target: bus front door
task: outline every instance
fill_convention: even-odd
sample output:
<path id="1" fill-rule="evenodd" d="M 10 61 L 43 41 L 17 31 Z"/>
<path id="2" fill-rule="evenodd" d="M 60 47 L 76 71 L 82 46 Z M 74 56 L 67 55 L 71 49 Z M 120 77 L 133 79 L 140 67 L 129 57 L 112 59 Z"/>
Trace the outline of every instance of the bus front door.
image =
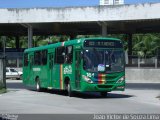
<path id="1" fill-rule="evenodd" d="M 81 68 L 81 51 L 76 51 L 75 54 L 76 58 L 75 56 L 75 85 L 76 89 L 80 89 L 80 85 L 81 73 L 80 74 Z"/>
<path id="2" fill-rule="evenodd" d="M 54 59 L 54 53 L 50 53 L 49 56 L 49 67 L 48 76 L 49 80 L 48 83 L 48 87 L 53 87 L 53 73 Z"/>
<path id="3" fill-rule="evenodd" d="M 29 83 L 32 84 L 34 84 L 33 77 L 33 69 L 32 71 L 33 67 L 33 54 L 30 54 L 29 57 L 29 62 L 28 71 L 29 75 L 28 73 L 29 81 Z"/>

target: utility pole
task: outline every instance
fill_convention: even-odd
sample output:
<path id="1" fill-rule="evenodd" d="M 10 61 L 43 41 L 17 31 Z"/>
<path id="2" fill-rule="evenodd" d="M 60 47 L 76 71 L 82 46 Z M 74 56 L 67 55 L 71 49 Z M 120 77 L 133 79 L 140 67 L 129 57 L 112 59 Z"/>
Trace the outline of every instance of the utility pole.
<path id="1" fill-rule="evenodd" d="M 6 44 L 6 37 L 4 36 L 2 36 L 3 46 L 3 54 L 4 58 L 5 56 L 6 50 L 5 52 Z"/>
<path id="2" fill-rule="evenodd" d="M 6 90 L 6 36 L 2 36 L 3 50 L 3 61 L 2 59 L 3 63 L 3 85 Z"/>

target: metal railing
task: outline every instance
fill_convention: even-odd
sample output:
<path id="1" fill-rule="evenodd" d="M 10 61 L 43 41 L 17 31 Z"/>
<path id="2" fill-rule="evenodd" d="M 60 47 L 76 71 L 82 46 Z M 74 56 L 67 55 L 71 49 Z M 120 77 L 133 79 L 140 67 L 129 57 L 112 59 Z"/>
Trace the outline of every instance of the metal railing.
<path id="1" fill-rule="evenodd" d="M 140 57 L 132 55 L 133 56 L 128 56 L 128 59 L 126 61 L 126 66 L 129 67 L 135 67 L 140 68 L 144 67 L 155 68 L 160 68 L 160 56 L 152 56 Z"/>

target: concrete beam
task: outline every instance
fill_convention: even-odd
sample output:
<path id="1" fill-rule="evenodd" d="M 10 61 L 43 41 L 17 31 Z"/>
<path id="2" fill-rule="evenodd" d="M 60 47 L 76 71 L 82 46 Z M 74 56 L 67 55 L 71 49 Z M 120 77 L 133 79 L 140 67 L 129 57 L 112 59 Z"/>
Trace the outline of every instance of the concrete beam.
<path id="1" fill-rule="evenodd" d="M 18 9 L 0 9 L 0 23 L 36 23 L 55 22 L 75 22 L 94 21 L 116 21 L 141 20 L 156 19 L 160 19 L 160 13 L 159 15 L 160 7 L 160 3 L 146 3 L 144 4 L 129 5 L 109 6 L 105 6 L 85 7 L 77 7 L 57 8 L 38 8 Z"/>

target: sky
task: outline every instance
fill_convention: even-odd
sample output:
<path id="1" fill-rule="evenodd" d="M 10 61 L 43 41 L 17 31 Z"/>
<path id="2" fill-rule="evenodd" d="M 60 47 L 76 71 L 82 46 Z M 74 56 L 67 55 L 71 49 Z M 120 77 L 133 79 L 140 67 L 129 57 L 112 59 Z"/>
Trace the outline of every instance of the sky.
<path id="1" fill-rule="evenodd" d="M 62 7 L 79 6 L 95 6 L 99 5 L 99 0 L 0 0 L 0 8 L 25 8 L 42 7 Z M 160 0 L 125 0 L 125 4 L 135 4 L 149 2 L 160 2 Z"/>

